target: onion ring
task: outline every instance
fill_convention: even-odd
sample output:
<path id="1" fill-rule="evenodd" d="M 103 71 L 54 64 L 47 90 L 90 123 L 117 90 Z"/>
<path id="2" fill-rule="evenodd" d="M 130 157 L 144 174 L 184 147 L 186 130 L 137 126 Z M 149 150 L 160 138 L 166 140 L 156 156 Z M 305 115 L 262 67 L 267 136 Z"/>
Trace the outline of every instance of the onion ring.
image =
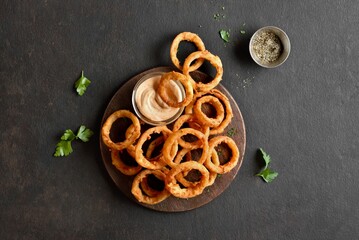
<path id="1" fill-rule="evenodd" d="M 129 145 L 126 149 L 129 155 L 135 159 L 135 146 L 133 142 L 131 145 Z M 135 129 L 133 124 L 129 126 L 126 131 L 125 135 L 126 139 L 130 137 L 133 133 L 134 129 Z"/>
<path id="2" fill-rule="evenodd" d="M 210 94 L 214 95 L 216 97 L 221 101 L 224 106 L 225 110 L 225 116 L 223 120 L 218 126 L 211 129 L 210 130 L 210 134 L 212 135 L 219 134 L 223 133 L 225 128 L 229 125 L 233 117 L 233 112 L 228 98 L 220 91 L 216 89 L 212 89 L 210 92 Z"/>
<path id="3" fill-rule="evenodd" d="M 101 132 L 102 139 L 105 144 L 112 149 L 121 150 L 126 148 L 136 141 L 139 137 L 141 133 L 141 129 L 139 120 L 138 119 L 134 114 L 127 110 L 118 110 L 110 115 L 105 122 L 102 127 Z M 130 137 L 121 142 L 115 143 L 110 139 L 110 130 L 111 128 L 113 123 L 120 118 L 128 118 L 132 121 L 134 128 L 134 129 Z"/>
<path id="4" fill-rule="evenodd" d="M 194 182 L 190 181 L 185 178 L 188 173 L 189 172 L 183 172 L 176 175 L 176 177 L 177 181 L 183 185 L 185 187 L 194 187 L 197 183 L 198 185 L 198 181 Z M 183 149 L 181 150 L 180 150 L 175 159 L 174 162 L 179 164 L 185 155 L 187 157 L 190 152 L 190 150 L 188 149 Z M 208 183 L 206 187 L 213 185 L 216 179 L 217 175 L 217 173 L 212 171 L 209 171 L 209 179 Z M 220 163 L 218 156 L 215 152 L 212 152 L 212 161 L 217 167 Z M 189 160 L 185 159 L 188 161 L 191 161 Z"/>
<path id="5" fill-rule="evenodd" d="M 124 163 L 121 156 L 120 155 L 120 151 L 113 149 L 111 151 L 111 155 L 112 163 L 116 168 L 118 170 L 123 174 L 129 176 L 135 175 L 136 174 L 141 171 L 142 167 L 142 166 L 139 165 L 135 166 L 130 166 Z"/>
<path id="6" fill-rule="evenodd" d="M 157 156 L 156 159 L 150 159 L 146 158 L 143 154 L 142 145 L 143 147 L 144 142 L 151 138 L 151 134 L 156 133 L 162 133 L 166 139 L 168 135 L 172 133 L 166 126 L 158 126 L 149 129 L 144 132 L 141 136 L 137 143 L 135 148 L 135 152 L 136 156 L 135 159 L 139 165 L 148 169 L 159 169 L 163 168 L 166 164 L 163 160 L 162 162 L 163 156 L 161 155 Z M 171 156 L 171 151 L 169 153 Z"/>
<path id="7" fill-rule="evenodd" d="M 183 32 L 179 34 L 178 34 L 173 41 L 170 48 L 170 56 L 173 64 L 180 70 L 184 69 L 183 68 L 180 63 L 179 59 L 177 58 L 177 54 L 180 42 L 183 41 L 187 41 L 192 42 L 195 44 L 199 51 L 203 51 L 205 50 L 205 46 L 203 42 L 200 37 L 196 34 L 189 32 Z M 193 71 L 197 69 L 203 64 L 204 60 L 202 59 L 197 59 L 195 63 L 191 66 L 189 67 L 190 71 Z"/>
<path id="8" fill-rule="evenodd" d="M 224 110 L 223 106 L 220 101 L 216 97 L 212 96 L 203 96 L 197 100 L 193 108 L 193 111 L 196 117 L 200 123 L 206 126 L 213 127 L 219 126 L 222 121 L 223 121 L 224 117 Z M 211 118 L 207 116 L 203 111 L 202 113 L 202 107 L 204 103 L 208 103 L 214 107 L 216 111 L 216 116 L 215 118 Z"/>
<path id="9" fill-rule="evenodd" d="M 188 161 L 192 160 L 190 154 L 191 149 L 188 149 L 184 148 L 179 151 L 178 151 L 176 156 L 174 160 L 172 161 L 176 164 L 180 164 L 185 156 L 186 156 L 186 160 Z"/>
<path id="10" fill-rule="evenodd" d="M 196 196 L 202 193 L 204 188 L 207 186 L 209 178 L 209 173 L 207 169 L 201 164 L 195 161 L 189 161 L 187 162 L 181 163 L 175 167 L 170 170 L 165 179 L 166 189 L 172 194 L 176 197 L 181 198 L 191 198 Z M 185 171 L 189 171 L 193 169 L 199 170 L 202 175 L 200 181 L 195 186 L 188 188 L 181 188 L 177 181 L 175 176 L 180 173 Z"/>
<path id="11" fill-rule="evenodd" d="M 190 104 L 188 104 L 185 108 L 185 114 L 193 114 L 193 109 L 194 105 L 199 98 L 208 93 L 204 92 L 196 92 L 194 95 L 192 100 Z"/>
<path id="12" fill-rule="evenodd" d="M 163 136 L 159 136 L 150 143 L 147 149 L 145 156 L 147 159 L 151 159 L 151 157 L 155 149 L 161 145 L 163 142 L 164 144 L 164 138 Z"/>
<path id="13" fill-rule="evenodd" d="M 210 174 L 209 177 L 209 181 L 207 185 L 207 187 L 213 185 L 216 179 L 218 174 L 216 172 L 209 170 Z M 217 154 L 213 151 L 212 152 L 212 162 L 215 166 L 220 165 L 220 162 Z M 216 156 L 217 158 L 214 157 Z"/>
<path id="14" fill-rule="evenodd" d="M 217 86 L 222 79 L 223 73 L 223 68 L 222 63 L 219 57 L 212 54 L 208 51 L 206 50 L 204 51 L 199 51 L 191 53 L 185 60 L 184 64 L 183 65 L 183 74 L 186 75 L 191 82 L 193 86 L 194 89 L 198 92 L 207 92 Z M 191 77 L 190 72 L 191 72 L 198 69 L 199 68 L 195 68 L 194 70 L 190 68 L 191 63 L 197 59 L 203 59 L 207 60 L 215 67 L 217 72 L 215 78 L 214 76 L 213 80 L 208 83 L 197 82 Z"/>
<path id="15" fill-rule="evenodd" d="M 188 134 L 191 134 L 195 136 L 201 141 L 202 141 L 202 155 L 198 161 L 199 163 L 203 164 L 206 160 L 208 156 L 209 147 L 208 144 L 208 137 L 206 136 L 201 132 L 197 130 L 190 128 L 184 128 L 172 133 L 166 140 L 164 144 L 162 154 L 163 152 L 163 161 L 167 163 L 170 167 L 173 167 L 177 165 L 179 165 L 174 162 L 174 157 L 172 153 L 171 155 L 171 148 L 172 150 L 174 144 L 176 145 L 178 144 L 183 147 L 186 148 L 191 149 L 195 149 L 199 147 L 188 142 L 184 142 L 187 144 L 182 145 L 178 141 L 179 138 Z"/>
<path id="16" fill-rule="evenodd" d="M 159 194 L 160 194 L 161 191 L 159 191 L 150 187 L 148 183 L 148 176 L 144 178 L 143 178 L 141 182 L 140 181 L 140 186 L 143 192 L 150 197 L 153 197 Z"/>
<path id="17" fill-rule="evenodd" d="M 160 80 L 157 90 L 157 92 L 163 101 L 168 105 L 172 107 L 177 108 L 183 107 L 187 105 L 192 101 L 193 95 L 193 88 L 191 84 L 186 76 L 180 73 L 174 71 L 163 74 Z M 175 81 L 176 80 L 180 81 L 183 86 L 185 90 L 186 94 L 185 98 L 180 102 L 178 102 L 175 100 L 171 99 L 167 92 L 166 83 L 167 82 L 171 81 L 171 80 Z"/>
<path id="18" fill-rule="evenodd" d="M 221 102 L 224 106 L 225 116 L 222 122 L 216 127 L 210 129 L 210 135 L 220 134 L 223 133 L 225 128 L 230 124 L 231 120 L 233 117 L 233 113 L 229 100 L 222 92 L 217 89 L 213 89 L 208 92 L 209 93 L 200 92 L 195 94 L 190 104 L 186 106 L 185 110 L 185 114 L 193 114 L 193 109 L 194 105 L 198 99 L 204 95 L 208 95 L 217 97 Z M 191 128 L 192 127 L 194 126 L 190 124 Z"/>
<path id="19" fill-rule="evenodd" d="M 153 161 L 153 159 L 157 160 L 155 159 L 159 156 L 155 157 L 152 157 L 152 155 L 155 149 L 163 143 L 164 143 L 164 138 L 163 136 L 159 136 L 159 137 L 152 141 L 149 145 L 146 151 L 146 157 L 149 161 Z M 176 154 L 178 150 L 178 144 L 174 144 L 172 147 L 171 152 L 171 156 L 176 156 Z"/>
<path id="20" fill-rule="evenodd" d="M 196 119 L 194 115 L 186 114 L 179 117 L 174 124 L 172 130 L 174 132 L 178 131 L 184 124 L 184 123 L 188 123 L 191 127 L 202 132 L 203 133 L 208 137 L 210 132 L 210 130 L 208 126 L 204 126 L 199 123 L 198 122 L 197 117 Z M 192 145 L 201 146 L 202 144 L 202 142 L 198 140 L 194 142 L 191 142 Z M 179 145 L 185 146 L 186 143 L 185 142 L 182 138 L 179 138 L 178 141 L 181 144 Z"/>
<path id="21" fill-rule="evenodd" d="M 232 154 L 229 160 L 229 161 L 222 165 L 217 165 L 211 161 L 213 157 L 212 157 L 207 158 L 205 165 L 209 170 L 217 173 L 222 174 L 226 173 L 232 170 L 237 164 L 239 160 L 239 150 L 234 140 L 229 137 L 225 136 L 217 136 L 210 139 L 209 144 L 211 155 L 212 156 L 213 152 L 217 154 L 215 147 L 222 143 L 225 143 L 231 150 Z"/>
<path id="22" fill-rule="evenodd" d="M 140 187 L 140 184 L 143 180 L 145 178 L 149 175 L 153 174 L 154 175 L 159 179 L 163 181 L 165 181 L 166 175 L 162 172 L 158 170 L 151 170 L 147 169 L 142 171 L 138 174 L 136 176 L 133 181 L 131 191 L 135 198 L 140 202 L 148 204 L 156 204 L 164 200 L 170 196 L 170 193 L 164 188 L 158 195 L 152 196 L 147 196 L 143 194 L 143 192 Z"/>

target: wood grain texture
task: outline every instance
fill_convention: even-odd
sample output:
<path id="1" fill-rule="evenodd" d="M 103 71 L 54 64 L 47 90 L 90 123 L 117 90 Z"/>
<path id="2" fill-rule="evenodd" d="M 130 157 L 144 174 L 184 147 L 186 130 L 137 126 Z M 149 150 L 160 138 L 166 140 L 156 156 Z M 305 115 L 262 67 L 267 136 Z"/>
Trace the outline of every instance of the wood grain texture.
<path id="1" fill-rule="evenodd" d="M 237 144 L 240 153 L 239 162 L 235 168 L 231 171 L 218 177 L 213 185 L 206 188 L 202 194 L 196 197 L 188 199 L 180 199 L 172 196 L 160 203 L 155 205 L 152 205 L 140 203 L 135 199 L 131 193 L 131 189 L 133 178 L 122 174 L 112 165 L 110 151 L 100 138 L 100 147 L 104 164 L 109 174 L 116 185 L 128 198 L 148 208 L 159 211 L 172 212 L 177 212 L 191 210 L 202 206 L 208 203 L 220 195 L 230 184 L 236 176 L 238 171 L 241 167 L 245 152 L 246 140 L 245 126 L 241 112 L 231 95 L 222 85 L 218 85 L 217 88 L 228 97 L 233 111 L 233 119 L 222 135 L 226 135 L 229 128 L 230 129 L 235 129 L 235 133 L 232 137 Z M 109 103 L 104 114 L 101 125 L 102 126 L 107 117 L 114 112 L 121 109 L 130 109 L 133 113 L 132 100 L 132 90 L 136 83 L 145 75 L 154 72 L 167 72 L 175 69 L 168 67 L 157 67 L 141 73 L 135 76 L 125 83 L 115 94 Z M 197 70 L 193 75 L 194 79 L 199 79 L 205 81 L 209 76 Z"/>

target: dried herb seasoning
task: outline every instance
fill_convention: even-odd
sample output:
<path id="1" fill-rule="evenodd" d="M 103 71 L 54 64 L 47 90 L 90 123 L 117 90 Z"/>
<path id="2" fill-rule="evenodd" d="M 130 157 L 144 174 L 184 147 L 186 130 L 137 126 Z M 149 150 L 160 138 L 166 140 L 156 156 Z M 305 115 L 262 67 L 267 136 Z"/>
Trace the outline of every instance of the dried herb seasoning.
<path id="1" fill-rule="evenodd" d="M 253 49 L 255 54 L 259 59 L 261 62 L 268 63 L 276 61 L 279 58 L 283 51 L 283 48 L 282 43 L 279 37 L 274 33 L 270 31 L 263 31 L 258 34 L 255 38 L 253 44 Z"/>

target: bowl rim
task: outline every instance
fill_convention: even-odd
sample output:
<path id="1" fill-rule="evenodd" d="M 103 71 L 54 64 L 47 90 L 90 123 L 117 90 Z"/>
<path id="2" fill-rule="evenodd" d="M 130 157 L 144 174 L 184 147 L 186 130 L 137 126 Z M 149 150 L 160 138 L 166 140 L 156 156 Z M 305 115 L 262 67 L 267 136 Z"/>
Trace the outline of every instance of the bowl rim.
<path id="1" fill-rule="evenodd" d="M 278 27 L 270 25 L 271 26 L 265 26 L 258 29 L 251 37 L 249 44 L 249 50 L 251 57 L 255 63 L 265 68 L 275 68 L 283 64 L 288 58 L 290 54 L 291 50 L 291 45 L 290 40 L 288 36 L 285 31 Z M 283 38 L 279 36 L 276 34 L 280 39 L 283 46 L 285 42 L 286 47 L 287 45 L 284 57 L 281 58 L 280 61 L 277 60 L 270 64 L 264 63 L 258 60 L 252 48 L 255 37 L 261 32 L 266 30 L 274 32 L 272 31 L 274 30 L 280 32 L 283 36 Z"/>
<path id="2" fill-rule="evenodd" d="M 133 89 L 132 94 L 132 100 L 131 98 L 133 108 L 135 113 L 141 120 L 150 125 L 154 126 L 167 125 L 177 120 L 182 114 L 184 110 L 184 107 L 179 108 L 179 109 L 176 114 L 171 117 L 171 118 L 161 121 L 155 121 L 148 118 L 148 117 L 144 116 L 138 108 L 136 102 L 136 95 L 138 87 L 144 82 L 151 77 L 165 74 L 167 72 L 161 71 L 157 71 L 159 72 L 153 72 L 146 74 L 137 81 Z M 179 86 L 182 96 L 185 97 L 185 90 L 182 84 L 178 81 L 173 81 Z"/>

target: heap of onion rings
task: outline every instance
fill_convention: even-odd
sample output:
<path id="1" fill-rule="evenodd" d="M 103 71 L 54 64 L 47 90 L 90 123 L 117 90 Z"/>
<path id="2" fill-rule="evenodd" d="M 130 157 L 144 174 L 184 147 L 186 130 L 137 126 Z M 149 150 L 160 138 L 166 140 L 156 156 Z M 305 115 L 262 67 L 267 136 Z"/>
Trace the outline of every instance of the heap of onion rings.
<path id="1" fill-rule="evenodd" d="M 180 72 L 173 71 L 162 75 L 157 92 L 165 103 L 173 107 L 185 107 L 184 113 L 170 126 L 163 125 L 154 127 L 142 126 L 137 116 L 127 110 L 119 110 L 110 115 L 102 126 L 101 133 L 102 140 L 111 152 L 112 163 L 119 172 L 133 178 L 131 191 L 134 197 L 140 202 L 146 204 L 157 204 L 172 196 L 186 199 L 195 197 L 203 193 L 204 189 L 214 184 L 218 174 L 225 174 L 235 168 L 239 161 L 240 153 L 235 141 L 231 137 L 218 135 L 224 132 L 233 117 L 233 113 L 229 100 L 222 92 L 215 88 L 222 79 L 223 71 L 222 63 L 219 57 L 214 55 L 207 50 L 198 35 L 188 32 L 183 32 L 176 36 L 171 46 L 171 60 Z M 208 83 L 196 82 L 189 73 L 198 69 L 206 59 L 216 68 L 216 76 Z M 132 121 L 125 132 L 125 140 L 118 142 L 112 140 L 110 136 L 111 129 L 114 122 L 121 118 L 127 118 Z M 173 101 L 166 91 L 166 85 L 169 80 L 179 81 L 184 87 L 186 95 L 181 102 Z M 178 46 L 181 41 L 193 41 L 199 50 L 190 54 L 181 65 L 177 57 Z M 220 157 L 220 151 L 219 147 L 225 145 L 230 153 L 224 161 Z M 124 155 L 135 160 L 135 164 L 129 165 L 128 161 L 124 161 Z M 156 179 L 157 182 L 161 182 L 161 187 L 152 186 L 150 179 Z"/>

